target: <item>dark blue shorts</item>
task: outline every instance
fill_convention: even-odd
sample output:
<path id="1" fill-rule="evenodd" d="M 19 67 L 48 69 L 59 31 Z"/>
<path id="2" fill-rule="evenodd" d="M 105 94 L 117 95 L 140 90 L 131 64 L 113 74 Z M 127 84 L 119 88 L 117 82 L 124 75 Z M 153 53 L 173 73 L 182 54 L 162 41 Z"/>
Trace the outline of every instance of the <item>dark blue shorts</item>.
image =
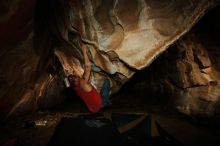
<path id="1" fill-rule="evenodd" d="M 109 99 L 110 85 L 110 81 L 107 79 L 105 79 L 102 87 L 100 91 L 100 95 L 102 96 L 103 100 L 103 107 L 104 107 L 109 104 Z"/>

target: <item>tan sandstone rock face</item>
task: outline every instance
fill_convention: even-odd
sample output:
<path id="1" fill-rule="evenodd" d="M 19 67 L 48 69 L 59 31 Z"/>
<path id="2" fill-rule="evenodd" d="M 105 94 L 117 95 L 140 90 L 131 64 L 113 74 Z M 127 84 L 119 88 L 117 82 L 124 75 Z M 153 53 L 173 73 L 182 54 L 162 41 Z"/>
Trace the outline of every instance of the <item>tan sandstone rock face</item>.
<path id="1" fill-rule="evenodd" d="M 147 68 L 137 73 L 128 83 L 124 94 L 140 98 L 150 98 L 161 99 L 157 102 L 161 102 L 165 107 L 171 105 L 179 111 L 190 116 L 211 117 L 219 117 L 220 113 L 219 109 L 220 97 L 220 88 L 219 84 L 220 80 L 219 59 L 220 55 L 219 53 L 220 47 L 217 42 L 210 40 L 212 38 L 206 33 L 204 34 L 196 29 L 198 27 L 194 27 L 191 31 L 177 41 L 170 47 L 160 56 Z"/>
<path id="2" fill-rule="evenodd" d="M 73 0 L 68 1 L 56 0 L 52 0 L 48 1 L 38 0 L 36 5 L 35 1 L 30 2 L 26 0 L 11 0 L 9 1 L 1 1 L 0 35 L 1 49 L 1 59 L 0 76 L 1 80 L 0 89 L 0 107 L 3 116 L 4 114 L 22 113 L 53 105 L 62 101 L 62 97 L 61 92 L 63 88 L 62 82 L 64 77 L 73 72 L 82 75 L 84 66 L 82 54 L 80 48 L 81 44 L 86 44 L 89 54 L 90 61 L 92 66 L 91 82 L 100 90 L 103 79 L 107 77 L 111 79 L 111 85 L 114 93 L 118 91 L 124 83 L 130 79 L 136 71 L 147 67 L 177 39 L 191 29 L 191 28 L 207 10 L 218 4 L 219 0 L 187 0 L 183 1 L 177 0 L 160 1 L 144 0 Z M 213 76 L 208 76 L 204 74 L 195 75 L 199 68 L 194 67 L 192 73 L 193 79 L 181 73 L 174 77 L 180 86 L 187 87 L 194 83 L 205 85 L 207 81 L 212 80 Z M 198 58 L 204 66 L 210 66 L 210 61 L 199 52 Z M 190 72 L 189 66 L 177 60 L 176 65 L 183 68 L 185 72 Z M 210 72 L 210 69 L 204 69 L 204 72 Z"/>
<path id="3" fill-rule="evenodd" d="M 215 56 L 211 53 L 213 49 L 220 49 L 215 43 L 208 45 L 204 42 L 211 42 L 207 38 L 203 38 L 197 34 L 196 36 L 193 32 L 189 33 L 176 43 L 176 49 L 179 53 L 181 57 L 176 59 L 171 71 L 171 67 L 169 67 L 168 76 L 169 80 L 174 87 L 172 88 L 176 90 L 171 91 L 172 96 L 176 102 L 176 108 L 180 111 L 191 116 L 218 116 L 215 114 L 219 114 L 216 109 L 218 109 L 217 104 L 220 98 L 220 88 L 219 84 L 220 80 L 220 76 L 219 67 L 215 66 L 214 65 L 213 57 L 217 57 L 215 52 Z"/>
<path id="4" fill-rule="evenodd" d="M 76 42 L 81 40 L 86 43 L 91 54 L 90 58 L 96 67 L 110 75 L 121 75 L 118 77 L 123 82 L 132 77 L 135 68 L 139 70 L 147 66 L 172 43 L 191 28 L 211 5 L 211 3 L 204 0 L 198 1 L 155 1 L 157 2 L 140 0 L 126 0 L 104 1 L 100 0 L 94 1 L 86 0 L 84 1 L 72 1 L 67 4 L 70 8 L 69 13 L 65 17 L 67 20 L 64 26 L 60 24 L 57 24 L 59 29 L 60 34 L 65 41 L 72 45 L 76 46 Z M 78 33 L 80 38 L 71 38 L 70 34 L 74 35 Z M 100 83 L 94 79 L 94 83 L 97 87 Z M 61 61 L 63 56 L 56 53 L 56 54 Z M 63 66 L 68 70 L 67 66 L 71 66 L 67 64 Z M 62 51 L 65 47 L 61 46 L 60 50 Z M 78 53 L 81 54 L 79 49 L 77 46 Z M 75 69 L 69 69 L 71 73 Z"/>

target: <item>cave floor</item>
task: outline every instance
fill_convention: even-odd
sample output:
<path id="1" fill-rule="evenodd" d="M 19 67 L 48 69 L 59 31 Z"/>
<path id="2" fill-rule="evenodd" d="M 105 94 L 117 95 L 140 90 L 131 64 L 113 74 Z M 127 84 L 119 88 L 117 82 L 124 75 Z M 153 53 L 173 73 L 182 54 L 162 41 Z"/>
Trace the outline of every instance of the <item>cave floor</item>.
<path id="1" fill-rule="evenodd" d="M 129 97 L 120 95 L 122 96 L 112 98 L 112 105 L 100 111 L 100 113 L 107 115 L 111 113 L 150 113 L 156 121 L 159 121 L 160 125 L 171 135 L 185 145 L 189 146 L 202 145 L 219 145 L 220 130 L 220 126 L 217 127 L 209 122 L 199 122 L 201 120 L 183 115 L 168 106 L 170 105 L 166 103 L 160 98 L 156 98 L 153 100 L 144 100 L 140 98 Z M 17 138 L 20 145 L 25 146 L 46 146 L 53 133 L 56 126 L 59 122 L 62 117 L 75 117 L 79 115 L 85 115 L 89 114 L 82 102 L 76 101 L 68 101 L 50 110 L 43 110 L 27 115 L 14 119 L 9 120 L 5 123 L 1 123 L 0 131 L 0 142 L 6 141 L 10 139 Z M 33 122 L 38 123 L 38 125 L 33 125 Z"/>

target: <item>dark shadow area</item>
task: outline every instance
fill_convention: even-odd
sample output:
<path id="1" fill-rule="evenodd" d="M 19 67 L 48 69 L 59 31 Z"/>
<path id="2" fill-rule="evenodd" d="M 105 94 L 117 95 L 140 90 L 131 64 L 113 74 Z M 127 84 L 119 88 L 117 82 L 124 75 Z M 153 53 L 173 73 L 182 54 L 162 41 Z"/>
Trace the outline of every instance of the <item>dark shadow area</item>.
<path id="1" fill-rule="evenodd" d="M 208 11 L 208 13 L 206 13 L 200 21 L 195 25 L 193 29 L 199 33 L 201 35 L 203 35 L 207 37 L 211 40 L 215 41 L 219 46 L 220 44 L 220 20 L 219 22 L 220 16 L 220 6 L 218 6 Z"/>

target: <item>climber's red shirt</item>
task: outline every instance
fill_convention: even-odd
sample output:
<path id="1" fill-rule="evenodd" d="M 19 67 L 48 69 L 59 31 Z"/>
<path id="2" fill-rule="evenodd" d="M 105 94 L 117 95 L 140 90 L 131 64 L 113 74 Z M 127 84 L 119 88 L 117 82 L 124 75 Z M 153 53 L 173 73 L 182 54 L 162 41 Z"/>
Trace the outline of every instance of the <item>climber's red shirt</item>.
<path id="1" fill-rule="evenodd" d="M 90 92 L 86 92 L 81 89 L 80 85 L 77 85 L 73 86 L 73 87 L 78 95 L 84 102 L 88 108 L 89 110 L 90 111 L 94 113 L 99 111 L 101 109 L 102 105 L 102 98 L 101 96 L 95 88 L 95 87 L 91 85 L 92 86 L 92 90 Z"/>

